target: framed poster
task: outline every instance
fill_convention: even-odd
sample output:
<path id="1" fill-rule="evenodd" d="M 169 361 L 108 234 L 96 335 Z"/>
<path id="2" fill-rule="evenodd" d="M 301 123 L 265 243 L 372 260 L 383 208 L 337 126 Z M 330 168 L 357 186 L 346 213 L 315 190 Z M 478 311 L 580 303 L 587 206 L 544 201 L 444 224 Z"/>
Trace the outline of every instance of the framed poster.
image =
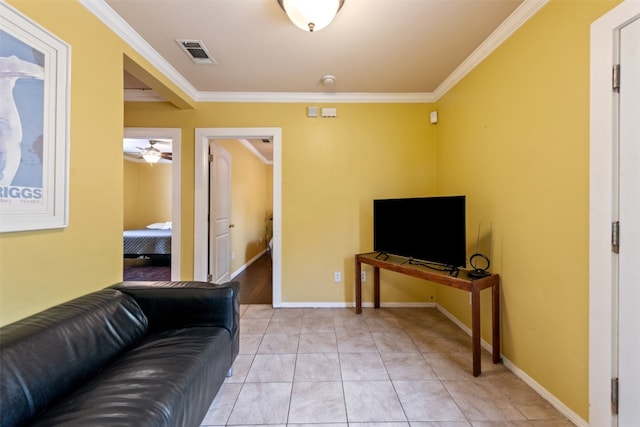
<path id="1" fill-rule="evenodd" d="M 5 3 L 0 1 L 0 232 L 12 232 L 66 227 L 68 223 L 68 203 L 69 91 L 70 47 Z"/>

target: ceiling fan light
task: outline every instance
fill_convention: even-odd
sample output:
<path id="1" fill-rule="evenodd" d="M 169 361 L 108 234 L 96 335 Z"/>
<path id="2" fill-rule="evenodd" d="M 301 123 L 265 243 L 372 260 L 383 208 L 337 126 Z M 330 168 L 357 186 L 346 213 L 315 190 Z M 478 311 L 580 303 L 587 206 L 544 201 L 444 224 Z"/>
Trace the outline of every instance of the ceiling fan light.
<path id="1" fill-rule="evenodd" d="M 161 156 L 161 154 L 156 150 L 147 150 L 146 152 L 142 153 L 142 156 L 145 161 L 149 163 L 156 163 L 160 160 Z"/>
<path id="2" fill-rule="evenodd" d="M 279 4 L 284 10 L 292 23 L 302 30 L 311 32 L 318 31 L 329 25 L 344 2 L 344 0 L 278 0 Z"/>

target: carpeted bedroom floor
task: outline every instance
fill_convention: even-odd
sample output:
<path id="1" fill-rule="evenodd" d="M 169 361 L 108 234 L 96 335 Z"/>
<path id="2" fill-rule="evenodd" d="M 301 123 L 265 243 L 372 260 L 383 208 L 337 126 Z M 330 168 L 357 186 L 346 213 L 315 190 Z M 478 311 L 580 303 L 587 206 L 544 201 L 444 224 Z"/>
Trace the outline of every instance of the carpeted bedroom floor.
<path id="1" fill-rule="evenodd" d="M 171 270 L 170 263 L 166 264 L 154 262 L 148 259 L 135 258 L 137 259 L 124 258 L 123 276 L 123 280 L 128 281 L 167 281 L 171 279 Z"/>

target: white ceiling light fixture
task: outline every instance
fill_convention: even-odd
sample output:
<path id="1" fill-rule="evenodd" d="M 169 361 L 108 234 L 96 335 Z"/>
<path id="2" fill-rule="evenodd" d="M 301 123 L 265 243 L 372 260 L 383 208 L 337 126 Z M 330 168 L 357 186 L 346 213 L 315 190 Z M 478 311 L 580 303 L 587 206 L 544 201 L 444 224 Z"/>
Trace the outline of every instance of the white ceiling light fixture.
<path id="1" fill-rule="evenodd" d="M 156 163 L 159 161 L 161 157 L 160 152 L 152 148 L 147 150 L 147 151 L 142 153 L 142 156 L 145 161 L 149 163 Z"/>
<path id="2" fill-rule="evenodd" d="M 302 30 L 312 32 L 321 30 L 331 23 L 337 13 L 342 7 L 345 0 L 277 0 L 279 5 L 286 13 L 292 23 Z"/>
<path id="3" fill-rule="evenodd" d="M 155 140 L 149 140 L 149 146 L 144 148 L 140 148 L 141 152 L 140 153 L 142 158 L 147 162 L 152 164 L 157 162 L 163 157 L 163 153 L 154 146 L 157 141 Z M 170 152 L 165 154 L 170 155 Z"/>

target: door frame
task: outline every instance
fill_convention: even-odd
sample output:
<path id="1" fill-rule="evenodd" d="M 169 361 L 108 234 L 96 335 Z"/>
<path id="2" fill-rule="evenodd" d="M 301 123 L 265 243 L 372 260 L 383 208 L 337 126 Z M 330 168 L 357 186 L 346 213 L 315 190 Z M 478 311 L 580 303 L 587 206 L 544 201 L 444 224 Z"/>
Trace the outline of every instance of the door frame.
<path id="1" fill-rule="evenodd" d="M 611 80 L 613 61 L 618 56 L 614 49 L 620 28 L 640 14 L 640 1 L 625 1 L 591 24 L 590 87 L 590 204 L 589 293 L 589 424 L 595 426 L 609 427 L 617 424 L 610 405 L 611 381 L 616 369 L 614 342 L 617 292 L 613 285 L 616 272 L 614 256 L 611 251 L 611 224 L 615 215 L 614 196 L 615 175 L 614 164 L 614 138 L 617 132 L 615 114 L 617 110 L 617 94 L 613 93 Z"/>
<path id="2" fill-rule="evenodd" d="M 180 249 L 181 235 L 181 128 L 144 128 L 124 127 L 123 138 L 149 139 L 170 138 L 172 143 L 171 182 L 172 182 L 171 197 L 171 214 L 172 228 L 171 251 L 171 280 L 180 280 L 180 265 L 181 253 Z"/>
<path id="3" fill-rule="evenodd" d="M 281 245 L 282 241 L 281 224 L 281 204 L 282 170 L 281 156 L 282 132 L 281 128 L 195 128 L 195 151 L 194 202 L 194 280 L 206 281 L 208 270 L 208 227 L 209 171 L 210 165 L 208 158 L 210 140 L 223 139 L 237 139 L 270 138 L 273 144 L 273 219 L 272 284 L 272 307 L 280 307 L 282 303 L 281 272 Z"/>

